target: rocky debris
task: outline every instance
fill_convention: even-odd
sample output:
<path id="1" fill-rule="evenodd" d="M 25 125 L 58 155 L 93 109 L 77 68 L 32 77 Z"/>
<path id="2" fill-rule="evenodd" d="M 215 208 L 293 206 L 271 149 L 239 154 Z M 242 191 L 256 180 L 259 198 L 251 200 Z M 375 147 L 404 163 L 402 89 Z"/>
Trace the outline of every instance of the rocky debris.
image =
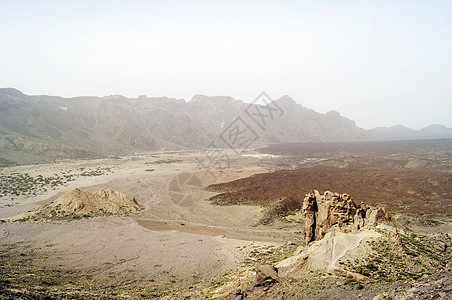
<path id="1" fill-rule="evenodd" d="M 143 209 L 134 198 L 127 198 L 126 194 L 111 190 L 101 190 L 93 193 L 77 188 L 73 188 L 51 203 L 41 208 L 34 212 L 22 214 L 18 216 L 14 217 L 12 221 L 36 221 L 40 219 L 68 220 L 85 217 L 104 216 L 117 214 L 121 215 L 133 213 Z"/>
<path id="2" fill-rule="evenodd" d="M 389 282 L 418 279 L 425 275 L 432 274 L 447 269 L 452 252 L 450 248 L 451 239 L 446 234 L 416 234 L 400 224 L 383 207 L 374 207 L 361 204 L 357 206 L 349 195 L 327 192 L 322 195 L 317 190 L 305 196 L 302 211 L 304 228 L 303 229 L 306 246 L 300 246 L 292 256 L 276 264 L 279 276 L 293 278 L 305 276 L 307 272 L 333 273 L 352 278 L 354 282 L 369 280 Z"/>
<path id="3" fill-rule="evenodd" d="M 274 267 L 270 265 L 260 265 L 256 267 L 257 271 L 257 272 L 255 280 L 255 287 L 265 287 L 270 286 L 275 283 L 280 281 L 280 279 L 278 275 L 278 270 Z"/>
<path id="4" fill-rule="evenodd" d="M 358 217 L 359 230 L 354 228 L 356 211 L 360 208 L 349 201 L 343 206 L 354 222 L 342 222 L 342 227 L 333 224 L 322 239 L 313 241 L 306 245 L 301 245 L 287 258 L 278 262 L 265 262 L 273 265 L 262 265 L 225 275 L 204 290 L 208 299 L 300 299 L 394 299 L 452 299 L 449 279 L 440 281 L 444 278 L 450 278 L 451 271 L 452 235 L 448 233 L 430 233 L 414 232 L 399 224 L 383 209 L 364 206 L 365 212 L 362 222 Z M 317 201 L 309 201 L 310 207 L 317 206 Z M 343 198 L 351 201 L 350 197 L 330 193 Z M 319 211 L 311 210 L 313 216 Z M 295 244 L 290 241 L 286 244 Z"/>
<path id="5" fill-rule="evenodd" d="M 304 198 L 302 210 L 303 220 L 303 233 L 307 244 L 313 241 L 322 239 L 326 233 L 332 230 L 338 230 L 345 233 L 358 231 L 361 229 L 374 227 L 380 223 L 387 223 L 395 227 L 396 223 L 394 219 L 385 208 L 368 206 L 363 203 L 356 205 L 349 194 L 345 194 L 333 193 L 326 190 L 322 195 L 316 190 L 308 194 Z"/>
<path id="6" fill-rule="evenodd" d="M 403 246 L 403 243 L 401 237 L 401 233 L 400 235 L 396 228 L 392 229 L 394 230 L 389 231 L 387 237 L 388 237 L 388 241 L 391 246 L 391 251 L 399 256 L 403 256 L 405 253 Z"/>
<path id="7" fill-rule="evenodd" d="M 252 282 L 242 289 L 237 289 L 231 292 L 231 294 L 226 298 L 237 300 L 248 298 L 253 295 L 259 295 L 269 289 L 276 284 L 281 282 L 281 279 L 278 274 L 278 270 L 274 266 L 268 265 L 260 265 L 260 264 L 256 266 L 256 273 Z"/>
<path id="8" fill-rule="evenodd" d="M 328 273 L 338 271 L 345 275 L 344 266 L 339 262 L 345 258 L 350 259 L 354 259 L 368 251 L 367 242 L 378 238 L 380 234 L 371 230 L 365 230 L 354 233 L 346 233 L 338 231 L 329 231 L 322 240 L 312 242 L 305 247 L 301 246 L 294 252 L 293 256 L 281 261 L 276 265 L 280 276 L 293 278 L 303 276 L 311 272 Z M 354 272 L 353 269 L 348 271 Z"/>
<path id="9" fill-rule="evenodd" d="M 430 276 L 425 276 L 419 280 L 415 281 L 394 289 L 392 291 L 381 293 L 373 297 L 373 300 L 392 299 L 396 300 L 421 299 L 452 299 L 452 281 L 450 272 L 443 272 Z"/>
<path id="10" fill-rule="evenodd" d="M 437 235 L 431 236 L 417 235 L 397 223 L 395 219 L 385 208 L 368 206 L 363 204 L 356 205 L 349 195 L 327 192 L 321 195 L 317 190 L 306 195 L 303 203 L 302 212 L 304 226 L 303 230 L 306 246 L 300 246 L 292 256 L 276 264 L 280 276 L 294 277 L 303 276 L 308 272 L 337 272 L 356 281 L 362 281 L 368 279 L 391 282 L 419 278 L 426 274 L 430 274 L 443 270 L 450 259 L 449 247 L 450 241 L 446 235 Z"/>

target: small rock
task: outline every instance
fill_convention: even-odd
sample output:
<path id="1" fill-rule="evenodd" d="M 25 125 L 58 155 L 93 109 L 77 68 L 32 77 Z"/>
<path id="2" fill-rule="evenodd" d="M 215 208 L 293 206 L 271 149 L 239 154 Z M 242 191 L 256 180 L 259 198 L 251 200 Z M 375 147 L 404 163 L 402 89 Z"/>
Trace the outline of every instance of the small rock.
<path id="1" fill-rule="evenodd" d="M 367 278 L 367 277 L 361 274 L 353 272 L 347 271 L 346 275 L 347 277 L 351 277 L 355 279 L 355 280 L 362 281 L 366 280 Z"/>
<path id="2" fill-rule="evenodd" d="M 377 300 L 388 299 L 389 297 L 388 293 L 384 292 L 384 293 L 379 294 L 373 297 L 372 300 Z"/>

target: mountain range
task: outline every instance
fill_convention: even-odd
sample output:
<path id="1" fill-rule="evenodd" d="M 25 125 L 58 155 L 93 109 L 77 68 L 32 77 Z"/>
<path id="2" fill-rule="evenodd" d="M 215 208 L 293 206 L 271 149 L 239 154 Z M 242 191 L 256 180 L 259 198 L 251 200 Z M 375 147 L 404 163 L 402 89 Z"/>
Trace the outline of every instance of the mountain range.
<path id="1" fill-rule="evenodd" d="M 325 114 L 303 107 L 287 95 L 272 101 L 262 93 L 262 102 L 252 104 L 224 96 L 212 96 L 196 95 L 189 101 L 164 97 L 148 97 L 128 98 L 118 95 L 99 97 L 83 97 L 67 98 L 52 96 L 30 96 L 12 88 L 2 88 L 0 92 L 0 166 L 49 162 L 56 159 L 89 158 L 129 154 L 154 150 L 189 149 L 231 148 L 239 152 L 243 149 L 255 148 L 277 143 L 354 141 L 439 138 L 452 138 L 452 129 L 439 125 L 433 125 L 417 131 L 399 125 L 391 128 L 376 128 L 372 130 L 365 130 L 356 126 L 355 122 L 344 117 L 334 110 Z"/>

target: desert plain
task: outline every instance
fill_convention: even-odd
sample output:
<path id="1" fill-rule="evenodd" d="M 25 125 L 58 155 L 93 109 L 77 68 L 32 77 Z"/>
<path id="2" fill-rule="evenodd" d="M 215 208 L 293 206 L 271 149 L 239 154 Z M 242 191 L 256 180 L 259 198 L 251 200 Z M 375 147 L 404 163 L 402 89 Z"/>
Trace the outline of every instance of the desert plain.
<path id="1" fill-rule="evenodd" d="M 425 287 L 425 295 L 435 295 L 435 299 L 450 297 L 450 242 L 452 238 L 452 158 L 450 152 L 450 141 L 438 148 L 412 147 L 398 148 L 391 153 L 370 153 L 361 149 L 356 153 L 330 151 L 321 155 L 278 149 L 250 150 L 240 154 L 230 150 L 221 150 L 228 158 L 227 165 L 214 163 L 208 168 L 202 163 L 206 154 L 200 151 L 165 151 L 93 160 L 69 160 L 46 164 L 0 168 L 2 194 L 0 200 L 0 297 L 7 299 L 55 298 L 60 299 L 260 299 L 264 297 L 271 299 L 384 299 L 392 295 L 399 295 L 399 299 L 410 299 L 414 295 L 405 292 L 414 286 Z M 295 277 L 273 279 L 261 266 L 273 266 L 308 247 L 304 241 L 301 208 L 305 194 L 315 190 L 352 194 L 356 203 L 382 204 L 393 214 L 405 236 L 411 236 L 413 240 L 404 240 L 404 256 L 421 257 L 425 244 L 438 250 L 426 250 L 429 261 L 415 273 L 403 272 L 397 273 L 364 263 L 368 268 L 354 269 L 353 264 L 369 258 L 364 253 L 380 242 L 385 226 L 372 233 L 366 232 L 356 238 L 343 239 L 344 246 L 339 254 L 335 254 L 333 265 L 343 264 L 342 272 L 307 267 Z M 113 190 L 134 198 L 141 208 L 137 213 L 77 217 L 24 219 L 20 217 L 51 203 L 72 188 L 94 192 L 104 190 Z M 272 279 L 263 285 L 263 289 L 243 289 L 243 283 L 248 277 L 262 272 Z"/>

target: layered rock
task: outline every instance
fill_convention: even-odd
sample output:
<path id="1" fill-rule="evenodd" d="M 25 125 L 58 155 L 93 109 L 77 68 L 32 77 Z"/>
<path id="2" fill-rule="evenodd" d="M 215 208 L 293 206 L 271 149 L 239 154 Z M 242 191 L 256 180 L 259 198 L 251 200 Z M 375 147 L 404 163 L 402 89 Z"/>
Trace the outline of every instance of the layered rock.
<path id="1" fill-rule="evenodd" d="M 303 218 L 303 232 L 306 243 L 322 239 L 326 233 L 332 230 L 338 230 L 345 233 L 357 231 L 364 228 L 374 227 L 379 223 L 387 223 L 391 225 L 395 225 L 395 221 L 391 215 L 382 207 L 374 207 L 363 204 L 356 205 L 350 195 L 344 194 L 334 193 L 327 191 L 321 194 L 316 190 L 308 194 L 304 198 L 302 210 Z"/>

